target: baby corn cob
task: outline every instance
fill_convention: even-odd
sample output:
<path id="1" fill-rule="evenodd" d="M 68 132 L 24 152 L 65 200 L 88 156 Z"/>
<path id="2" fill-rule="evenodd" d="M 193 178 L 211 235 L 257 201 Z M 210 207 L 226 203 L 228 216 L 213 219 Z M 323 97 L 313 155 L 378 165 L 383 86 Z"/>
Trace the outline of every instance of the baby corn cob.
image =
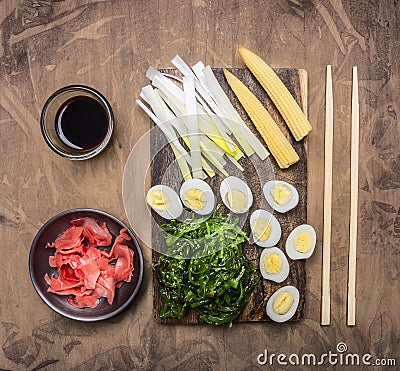
<path id="1" fill-rule="evenodd" d="M 244 47 L 239 47 L 239 54 L 244 62 L 268 94 L 282 116 L 296 140 L 299 141 L 311 131 L 312 127 L 301 109 L 287 88 L 273 70 L 259 57 Z"/>
<path id="2" fill-rule="evenodd" d="M 230 86 L 259 132 L 267 145 L 271 153 L 276 160 L 280 168 L 284 169 L 297 162 L 300 159 L 292 146 L 283 134 L 273 119 L 261 103 L 240 80 L 231 73 L 224 69 L 225 76 Z"/>

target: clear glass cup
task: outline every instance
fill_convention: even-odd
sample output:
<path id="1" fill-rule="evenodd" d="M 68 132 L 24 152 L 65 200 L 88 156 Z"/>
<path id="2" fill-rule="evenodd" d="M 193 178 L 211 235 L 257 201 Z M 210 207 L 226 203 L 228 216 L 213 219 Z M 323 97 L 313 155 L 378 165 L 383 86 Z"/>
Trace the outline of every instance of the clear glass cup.
<path id="1" fill-rule="evenodd" d="M 114 116 L 110 105 L 104 96 L 94 89 L 83 85 L 69 85 L 58 90 L 49 97 L 42 110 L 40 122 L 42 134 L 46 142 L 52 150 L 58 154 L 71 160 L 86 160 L 100 153 L 106 147 L 110 140 L 113 132 L 114 124 Z M 107 130 L 105 135 L 101 142 L 93 148 L 88 149 L 84 149 L 66 145 L 61 139 L 57 130 L 57 116 L 60 109 L 66 102 L 74 98 L 80 97 L 88 97 L 93 99 L 99 103 L 104 110 L 107 122 Z"/>

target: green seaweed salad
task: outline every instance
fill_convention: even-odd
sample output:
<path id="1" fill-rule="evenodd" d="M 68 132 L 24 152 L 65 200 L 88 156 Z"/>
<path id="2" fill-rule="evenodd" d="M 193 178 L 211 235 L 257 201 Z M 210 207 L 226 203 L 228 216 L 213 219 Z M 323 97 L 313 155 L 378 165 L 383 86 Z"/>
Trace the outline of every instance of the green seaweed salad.
<path id="1" fill-rule="evenodd" d="M 232 322 L 244 309 L 254 288 L 260 280 L 256 268 L 252 262 L 243 254 L 242 245 L 249 237 L 238 227 L 237 221 L 229 216 L 222 216 L 215 212 L 212 216 L 195 219 L 188 219 L 182 222 L 174 220 L 160 227 L 167 235 L 166 240 L 167 250 L 164 255 L 160 255 L 155 267 L 159 274 L 160 286 L 160 292 L 163 302 L 160 314 L 160 318 L 181 318 L 192 308 L 202 320 L 210 324 L 217 325 Z"/>

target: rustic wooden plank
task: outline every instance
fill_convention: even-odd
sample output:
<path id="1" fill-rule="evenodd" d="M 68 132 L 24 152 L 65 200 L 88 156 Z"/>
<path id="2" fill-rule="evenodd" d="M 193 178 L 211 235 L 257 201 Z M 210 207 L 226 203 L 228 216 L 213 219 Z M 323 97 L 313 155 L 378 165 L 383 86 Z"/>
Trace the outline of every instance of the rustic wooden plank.
<path id="1" fill-rule="evenodd" d="M 240 162 L 245 169 L 244 176 L 246 182 L 253 191 L 254 203 L 250 210 L 249 215 L 256 209 L 265 207 L 266 203 L 262 194 L 262 187 L 266 180 L 274 179 L 285 180 L 292 184 L 298 189 L 300 196 L 299 206 L 285 214 L 274 213 L 282 225 L 282 237 L 278 245 L 283 251 L 285 242 L 288 235 L 296 226 L 307 222 L 307 161 L 305 141 L 296 142 L 293 138 L 278 112 L 259 83 L 247 69 L 235 68 L 230 70 L 243 81 L 266 106 L 286 136 L 294 146 L 300 158 L 299 162 L 288 169 L 282 171 L 271 156 L 264 164 L 253 157 L 242 159 Z M 299 306 L 292 320 L 297 320 L 302 317 L 305 303 L 305 296 L 306 274 L 304 261 L 293 261 L 289 259 L 290 267 L 289 277 L 281 284 L 261 279 L 251 296 L 248 304 L 242 313 L 235 321 L 239 322 L 258 321 L 270 321 L 265 312 L 266 302 L 273 292 L 286 285 L 295 285 L 301 293 Z M 159 153 L 151 153 L 155 156 L 152 166 L 151 185 L 166 184 L 179 191 L 182 180 L 180 174 L 167 172 L 168 167 L 174 159 L 173 153 L 169 146 L 165 146 Z M 305 71 L 282 69 L 275 69 L 279 76 L 302 107 L 307 111 L 305 94 L 307 79 Z M 182 323 L 190 324 L 202 322 L 192 310 L 183 319 L 161 319 L 159 315 L 162 302 L 159 292 L 160 285 L 157 271 L 153 269 L 153 303 L 154 317 L 163 323 Z M 222 86 L 246 123 L 262 142 L 262 139 L 254 127 L 224 78 L 222 69 L 214 69 L 214 73 Z M 153 263 L 157 261 L 160 252 L 165 250 L 164 238 L 159 234 L 159 224 L 164 222 L 157 214 L 153 213 L 152 235 Z M 254 244 L 245 244 L 243 248 L 246 255 L 257 265 L 262 249 Z M 158 143 L 166 143 L 163 134 L 158 130 L 152 132 L 151 141 L 151 148 L 159 147 Z M 217 198 L 217 203 L 222 203 L 218 192 L 222 177 L 218 176 L 208 181 Z M 250 229 L 249 222 L 245 222 L 244 229 L 249 235 Z M 167 72 L 174 75 L 179 75 L 177 70 L 168 70 Z M 264 174 L 260 177 L 259 172 L 269 172 L 268 176 Z M 235 169 L 231 167 L 229 171 L 230 175 Z"/>

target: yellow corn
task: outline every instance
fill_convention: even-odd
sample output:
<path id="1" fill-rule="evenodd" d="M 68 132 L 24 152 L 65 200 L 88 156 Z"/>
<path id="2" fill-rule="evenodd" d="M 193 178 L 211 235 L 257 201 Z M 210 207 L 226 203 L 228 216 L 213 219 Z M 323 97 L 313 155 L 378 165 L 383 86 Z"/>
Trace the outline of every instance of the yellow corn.
<path id="1" fill-rule="evenodd" d="M 297 162 L 300 159 L 294 149 L 287 139 L 283 134 L 273 119 L 261 103 L 240 80 L 231 73 L 224 69 L 225 76 L 230 86 L 264 140 L 273 156 L 276 160 L 280 168 L 284 169 Z"/>
<path id="2" fill-rule="evenodd" d="M 259 57 L 244 47 L 239 47 L 239 53 L 243 61 L 265 90 L 275 105 L 285 121 L 296 140 L 299 141 L 309 133 L 312 129 L 310 124 L 305 115 L 287 88 L 273 70 Z"/>

